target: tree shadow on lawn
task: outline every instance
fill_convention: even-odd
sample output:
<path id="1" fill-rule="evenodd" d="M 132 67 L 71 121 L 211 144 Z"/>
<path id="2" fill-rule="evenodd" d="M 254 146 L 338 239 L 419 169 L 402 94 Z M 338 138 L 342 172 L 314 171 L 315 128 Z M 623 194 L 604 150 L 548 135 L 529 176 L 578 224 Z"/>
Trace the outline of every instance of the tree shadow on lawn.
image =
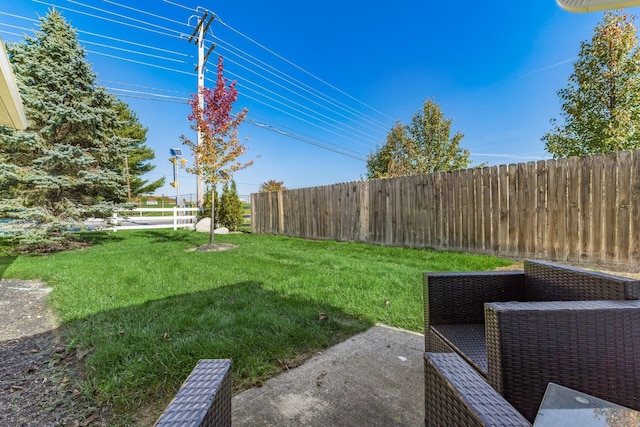
<path id="1" fill-rule="evenodd" d="M 143 237 L 153 238 L 152 243 L 158 243 L 181 242 L 193 244 L 195 246 L 202 244 L 198 238 L 204 233 L 197 233 L 194 231 L 185 232 L 181 230 L 180 231 L 166 230 L 165 231 L 155 230 L 146 230 L 136 232 Z"/>
<path id="2" fill-rule="evenodd" d="M 97 245 L 113 243 L 121 241 L 125 238 L 115 232 L 111 231 L 84 231 L 77 234 L 80 240 L 90 243 L 92 245 Z"/>
<path id="3" fill-rule="evenodd" d="M 5 271 L 10 267 L 17 258 L 17 256 L 13 255 L 3 255 L 1 256 L 0 257 L 0 280 L 4 275 Z"/>
<path id="4" fill-rule="evenodd" d="M 372 326 L 373 321 L 354 317 L 328 304 L 266 289 L 260 282 L 247 281 L 195 293 L 178 295 L 133 306 L 104 312 L 70 323 L 67 330 L 69 340 L 79 345 L 78 354 L 89 350 L 85 363 L 88 380 L 99 401 L 112 402 L 120 411 L 146 413 L 150 419 L 159 416 L 193 368 L 200 359 L 229 358 L 233 360 L 232 373 L 235 393 L 255 385 L 280 372 L 300 365 L 305 360 L 318 352 Z"/>

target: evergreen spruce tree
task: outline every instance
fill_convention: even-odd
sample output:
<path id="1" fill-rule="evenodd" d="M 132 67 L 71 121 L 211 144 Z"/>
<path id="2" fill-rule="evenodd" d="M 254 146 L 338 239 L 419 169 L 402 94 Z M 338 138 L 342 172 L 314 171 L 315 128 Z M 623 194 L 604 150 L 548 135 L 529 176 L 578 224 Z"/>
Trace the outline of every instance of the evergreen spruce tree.
<path id="1" fill-rule="evenodd" d="M 243 203 L 238 194 L 235 180 L 232 179 L 230 189 L 230 207 L 228 217 L 229 228 L 233 231 L 238 231 L 239 227 L 244 223 L 244 214 Z"/>
<path id="2" fill-rule="evenodd" d="M 220 200 L 219 216 L 221 224 L 233 231 L 237 231 L 244 221 L 243 213 L 243 205 L 238 195 L 235 181 L 232 180 L 231 183 L 227 182 L 224 183 Z"/>
<path id="3" fill-rule="evenodd" d="M 219 203 L 215 206 L 217 207 L 216 212 L 216 216 L 221 226 L 227 226 L 227 220 L 229 208 L 229 187 L 228 182 L 223 182 L 221 192 Z"/>
<path id="4" fill-rule="evenodd" d="M 128 190 L 133 198 L 137 197 L 143 194 L 153 193 L 155 190 L 164 185 L 165 181 L 164 177 L 152 182 L 142 179 L 142 175 L 153 170 L 156 166 L 148 162 L 156 157 L 154 151 L 145 144 L 147 138 L 146 136 L 148 129 L 141 124 L 136 114 L 129 107 L 125 102 L 118 100 L 115 106 L 118 118 L 119 126 L 115 134 L 120 137 L 129 139 L 130 143 L 129 153 L 123 167 L 129 176 Z"/>
<path id="5" fill-rule="evenodd" d="M 80 45 L 75 31 L 56 10 L 52 10 L 40 21 L 40 28 L 33 37 L 26 37 L 24 42 L 6 45 L 23 100 L 29 125 L 26 131 L 18 131 L 0 126 L 0 218 L 16 219 L 15 224 L 23 224 L 23 229 L 15 236 L 27 244 L 67 239 L 69 231 L 81 226 L 82 219 L 93 216 L 104 217 L 110 216 L 115 202 L 126 198 L 124 160 L 130 149 L 130 141 L 115 134 L 119 121 L 115 110 L 116 99 L 96 83 L 96 77 L 86 59 L 84 50 Z"/>
<path id="6" fill-rule="evenodd" d="M 214 206 L 220 206 L 220 200 L 217 189 L 214 186 L 213 191 L 208 186 L 205 190 L 203 197 L 203 206 L 202 217 L 204 218 L 212 216 L 212 193 L 213 197 Z M 217 225 L 220 221 L 220 214 L 219 210 L 216 210 L 214 220 Z"/>

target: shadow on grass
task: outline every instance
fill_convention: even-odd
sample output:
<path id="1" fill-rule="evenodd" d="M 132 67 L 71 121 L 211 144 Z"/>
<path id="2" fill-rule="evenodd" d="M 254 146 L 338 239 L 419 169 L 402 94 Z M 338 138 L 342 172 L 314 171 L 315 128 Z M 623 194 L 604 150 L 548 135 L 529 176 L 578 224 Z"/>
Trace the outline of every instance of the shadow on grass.
<path id="1" fill-rule="evenodd" d="M 337 343 L 374 325 L 370 320 L 354 318 L 335 307 L 315 301 L 268 290 L 260 282 L 248 281 L 190 294 L 179 295 L 134 306 L 103 312 L 69 324 L 66 332 L 70 340 L 79 346 L 78 351 L 91 350 L 85 361 L 90 384 L 98 399 L 112 403 L 121 410 L 130 412 L 155 402 L 158 416 L 196 364 L 199 359 L 228 358 L 233 360 L 233 378 L 235 392 L 257 385 L 279 372 L 297 366 L 320 350 Z"/>
<path id="2" fill-rule="evenodd" d="M 112 231 L 92 231 L 90 232 L 84 232 L 78 233 L 78 237 L 83 241 L 90 243 L 93 245 L 97 245 L 113 243 L 121 241 L 125 238 Z"/>
<path id="3" fill-rule="evenodd" d="M 13 255 L 4 255 L 0 256 L 0 279 L 3 277 L 5 272 L 17 258 L 17 256 Z"/>
<path id="4" fill-rule="evenodd" d="M 204 233 L 197 233 L 193 231 L 186 232 L 182 230 L 178 231 L 168 230 L 147 230 L 138 232 L 140 235 L 151 238 L 153 239 L 151 243 L 159 243 L 180 242 L 191 243 L 195 245 L 199 245 L 198 240 L 199 235 Z"/>
<path id="5" fill-rule="evenodd" d="M 151 243 L 162 243 L 183 242 L 198 245 L 197 235 L 192 232 L 176 231 L 165 229 L 160 230 L 147 230 L 123 231 L 126 233 L 132 233 L 140 237 L 149 239 Z M 109 244 L 118 242 L 126 239 L 122 235 L 122 231 L 118 232 L 108 231 L 94 231 L 90 232 L 83 232 L 78 234 L 80 239 L 93 245 Z"/>

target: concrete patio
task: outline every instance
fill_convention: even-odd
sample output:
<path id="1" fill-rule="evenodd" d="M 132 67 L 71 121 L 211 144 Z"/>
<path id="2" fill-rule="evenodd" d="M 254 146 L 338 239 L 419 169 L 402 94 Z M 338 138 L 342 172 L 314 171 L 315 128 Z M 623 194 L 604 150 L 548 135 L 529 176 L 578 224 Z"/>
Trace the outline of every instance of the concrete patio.
<path id="1" fill-rule="evenodd" d="M 271 379 L 263 385 L 243 392 L 232 399 L 233 426 L 248 426 L 415 426 L 424 425 L 424 372 L 423 363 L 424 339 L 423 335 L 382 325 L 376 325 L 368 330 L 324 351 L 309 360 L 303 365 Z"/>

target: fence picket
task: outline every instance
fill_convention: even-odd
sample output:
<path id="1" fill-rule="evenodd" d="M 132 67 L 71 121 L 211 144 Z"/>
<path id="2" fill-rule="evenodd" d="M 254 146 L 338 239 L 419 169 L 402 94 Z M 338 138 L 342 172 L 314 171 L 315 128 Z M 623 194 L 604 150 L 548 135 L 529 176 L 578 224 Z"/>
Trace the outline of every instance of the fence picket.
<path id="1" fill-rule="evenodd" d="M 616 250 L 616 264 L 628 265 L 629 261 L 630 235 L 631 234 L 630 223 L 630 211 L 631 203 L 630 199 L 631 189 L 631 153 L 628 151 L 618 153 L 618 182 L 617 186 L 618 202 L 618 213 L 617 218 L 618 220 Z"/>
<path id="2" fill-rule="evenodd" d="M 579 158 L 574 157 L 567 160 L 567 233 L 567 259 L 572 262 L 579 262 L 580 244 L 580 236 L 579 232 L 580 214 L 579 210 L 580 202 L 580 175 Z"/>
<path id="3" fill-rule="evenodd" d="M 640 268 L 640 151 L 633 151 L 631 158 L 631 170 L 630 175 L 632 180 L 630 187 L 631 194 L 630 207 L 631 211 L 630 216 L 630 223 L 631 227 L 630 234 L 629 265 L 631 270 L 636 271 Z"/>
<path id="4" fill-rule="evenodd" d="M 616 230 L 618 225 L 617 216 L 618 207 L 617 202 L 618 191 L 613 191 L 617 184 L 617 153 L 613 153 L 605 155 L 605 178 L 604 205 L 604 215 L 603 219 L 605 228 L 604 239 L 604 262 L 608 265 L 614 265 L 616 256 L 616 239 L 617 235 Z"/>
<path id="5" fill-rule="evenodd" d="M 580 246 L 578 262 L 582 263 L 587 262 L 591 259 L 592 249 L 592 231 L 593 225 L 591 195 L 593 191 L 592 180 L 592 166 L 591 157 L 584 157 L 579 159 L 580 165 L 580 200 L 579 204 L 580 218 L 579 220 Z"/>
<path id="6" fill-rule="evenodd" d="M 557 203 L 556 210 L 557 226 L 556 230 L 557 252 L 555 259 L 564 261 L 567 260 L 567 215 L 569 211 L 568 209 L 567 186 L 567 170 L 568 160 L 564 158 L 556 160 L 556 176 L 557 180 L 556 191 L 556 197 Z"/>
<path id="7" fill-rule="evenodd" d="M 499 223 L 499 240 L 498 253 L 508 253 L 509 233 L 509 190 L 508 181 L 509 177 L 508 170 L 508 165 L 501 165 L 499 168 L 498 188 L 499 186 L 499 212 L 500 216 Z"/>

